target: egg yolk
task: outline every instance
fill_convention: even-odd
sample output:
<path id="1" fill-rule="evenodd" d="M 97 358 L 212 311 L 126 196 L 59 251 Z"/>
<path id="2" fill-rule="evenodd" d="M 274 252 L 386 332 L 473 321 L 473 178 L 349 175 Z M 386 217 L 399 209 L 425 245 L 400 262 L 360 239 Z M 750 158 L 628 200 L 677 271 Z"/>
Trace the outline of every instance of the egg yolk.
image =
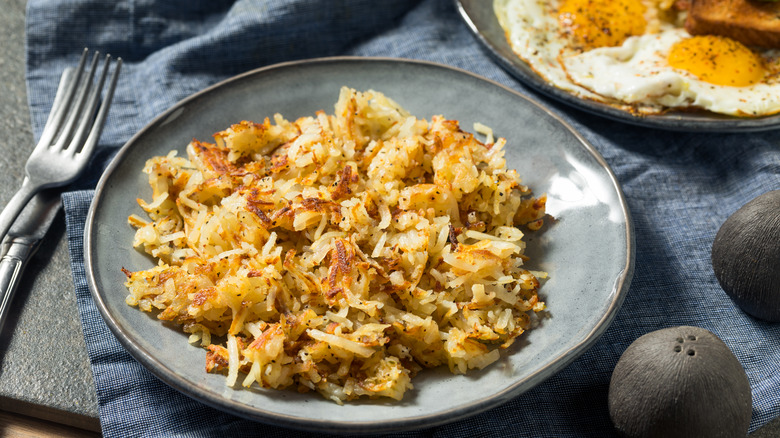
<path id="1" fill-rule="evenodd" d="M 703 81 L 716 85 L 733 86 L 739 87 L 751 85 L 761 81 L 765 74 L 765 69 L 761 57 L 740 43 L 725 37 L 706 35 L 704 36 L 697 36 L 680 41 L 673 46 L 668 57 L 668 62 L 672 67 L 688 71 Z"/>
<path id="2" fill-rule="evenodd" d="M 576 46 L 585 50 L 601 47 L 611 47 L 621 45 L 627 37 L 644 34 L 647 23 L 644 16 L 646 9 L 641 0 L 563 0 L 558 12 L 558 22 L 563 33 L 572 37 Z"/>

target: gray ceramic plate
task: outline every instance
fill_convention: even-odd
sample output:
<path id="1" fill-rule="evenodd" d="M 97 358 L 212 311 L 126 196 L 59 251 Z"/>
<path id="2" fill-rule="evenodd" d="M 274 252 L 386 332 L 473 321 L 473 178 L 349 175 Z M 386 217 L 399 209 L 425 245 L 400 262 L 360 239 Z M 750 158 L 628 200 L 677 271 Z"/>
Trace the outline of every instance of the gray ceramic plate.
<path id="1" fill-rule="evenodd" d="M 536 73 L 512 51 L 505 37 L 504 31 L 499 24 L 493 9 L 493 0 L 454 0 L 458 11 L 474 35 L 484 46 L 496 61 L 500 65 L 519 80 L 552 98 L 585 111 L 619 121 L 641 126 L 681 131 L 726 132 L 742 132 L 768 130 L 780 128 L 780 115 L 776 115 L 759 118 L 738 118 L 706 112 L 698 113 L 671 112 L 662 115 L 648 116 L 637 116 L 605 104 L 584 99 L 551 85 Z"/>
<path id="2" fill-rule="evenodd" d="M 500 85 L 463 71 L 431 63 L 400 60 L 364 58 L 327 58 L 279 65 L 248 72 L 206 89 L 178 103 L 134 136 L 120 151 L 101 178 L 85 229 L 85 251 L 89 285 L 96 303 L 112 331 L 135 358 L 168 385 L 211 406 L 255 420 L 299 428 L 335 432 L 376 432 L 431 426 L 470 416 L 514 398 L 561 370 L 594 343 L 611 322 L 625 296 L 632 274 L 634 257 L 632 227 L 626 204 L 615 178 L 600 155 L 569 126 L 540 105 Z M 186 335 L 125 303 L 124 269 L 135 270 L 153 267 L 153 261 L 131 247 L 134 232 L 126 221 L 131 213 L 143 214 L 134 199 L 150 199 L 150 190 L 142 170 L 146 159 L 178 148 L 181 154 L 191 138 L 210 140 L 212 134 L 242 120 L 261 120 L 278 112 L 291 120 L 324 109 L 331 113 L 342 84 L 361 90 L 372 88 L 384 92 L 420 118 L 440 114 L 460 121 L 462 127 L 469 130 L 477 120 L 492 127 L 497 135 L 508 138 L 507 157 L 509 167 L 515 168 L 536 194 L 549 194 L 549 212 L 558 219 L 551 227 L 529 238 L 530 268 L 547 270 L 551 277 L 541 289 L 552 317 L 523 337 L 501 360 L 484 370 L 456 377 L 443 370 L 424 371 L 413 380 L 415 388 L 401 401 L 359 401 L 342 407 L 315 394 L 299 394 L 293 391 L 228 389 L 224 376 L 204 373 L 205 350 L 188 345 Z"/>

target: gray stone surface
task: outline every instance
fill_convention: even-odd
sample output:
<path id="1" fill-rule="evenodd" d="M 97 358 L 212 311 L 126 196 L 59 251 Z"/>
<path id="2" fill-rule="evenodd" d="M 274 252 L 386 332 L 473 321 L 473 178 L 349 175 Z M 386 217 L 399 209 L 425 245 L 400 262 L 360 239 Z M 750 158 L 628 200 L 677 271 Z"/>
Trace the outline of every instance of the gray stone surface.
<path id="1" fill-rule="evenodd" d="M 0 337 L 0 409 L 55 421 L 92 430 L 99 428 L 97 402 L 82 333 L 70 271 L 63 214 L 60 213 L 41 247 L 28 266 L 12 304 L 14 309 Z M 24 164 L 33 146 L 25 82 L 24 19 L 26 0 L 4 0 L 0 13 L 0 119 L 0 205 L 5 205 L 22 182 Z"/>
<path id="2" fill-rule="evenodd" d="M 88 429 L 99 431 L 98 410 L 93 381 L 83 338 L 70 271 L 63 217 L 61 213 L 38 252 L 29 265 L 12 305 L 19 310 L 10 317 L 0 338 L 0 409 L 32 416 Z M 24 164 L 33 146 L 25 84 L 24 19 L 26 0 L 4 0 L 0 12 L 0 118 L 0 205 L 5 205 L 21 183 Z M 751 438 L 780 437 L 780 417 L 752 434 Z"/>

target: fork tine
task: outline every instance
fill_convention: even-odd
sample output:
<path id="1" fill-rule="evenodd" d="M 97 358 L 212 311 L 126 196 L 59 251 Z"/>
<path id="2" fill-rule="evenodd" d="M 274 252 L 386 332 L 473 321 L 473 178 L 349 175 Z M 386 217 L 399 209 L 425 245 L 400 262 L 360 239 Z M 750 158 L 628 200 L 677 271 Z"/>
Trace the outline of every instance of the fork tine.
<path id="1" fill-rule="evenodd" d="M 46 137 L 48 132 L 52 131 L 56 132 L 57 128 L 57 122 L 56 118 L 57 112 L 60 112 L 60 108 L 68 106 L 67 96 L 69 91 L 73 89 L 75 82 L 75 74 L 77 71 L 72 67 L 67 67 L 62 73 L 55 97 L 48 117 L 40 138 Z"/>
<path id="2" fill-rule="evenodd" d="M 94 119 L 103 86 L 110 66 L 111 56 L 106 55 L 101 74 L 95 86 L 91 90 L 83 112 L 81 114 L 75 134 L 72 138 L 71 142 L 65 150 L 71 154 L 77 153 L 79 149 L 85 150 L 81 145 L 85 145 L 84 141 L 88 134 L 88 130 L 93 123 L 93 121 L 102 122 Z"/>
<path id="3" fill-rule="evenodd" d="M 64 127 L 56 138 L 51 150 L 62 150 L 69 142 L 73 137 L 75 129 L 79 120 L 81 119 L 85 105 L 90 94 L 93 80 L 97 67 L 99 52 L 95 52 L 92 58 L 88 74 L 77 84 L 76 88 L 78 92 L 74 105 L 76 105 L 71 107 Z"/>
<path id="4" fill-rule="evenodd" d="M 80 153 L 87 157 L 91 154 L 99 139 L 108 113 L 117 83 L 122 64 L 122 57 L 117 57 L 116 64 L 110 82 L 108 89 L 106 90 L 104 98 L 87 139 Z M 101 89 L 108 69 L 108 63 L 109 59 L 107 57 L 105 67 L 101 78 L 100 87 Z"/>
<path id="5" fill-rule="evenodd" d="M 60 99 L 56 99 L 52 106 L 51 110 L 38 144 L 47 147 L 54 139 L 71 107 L 76 89 L 85 68 L 88 49 L 85 48 L 75 71 L 71 76 L 67 85 L 67 90 L 62 95 Z M 60 83 L 60 87 L 66 84 L 66 79 L 64 73 Z"/>

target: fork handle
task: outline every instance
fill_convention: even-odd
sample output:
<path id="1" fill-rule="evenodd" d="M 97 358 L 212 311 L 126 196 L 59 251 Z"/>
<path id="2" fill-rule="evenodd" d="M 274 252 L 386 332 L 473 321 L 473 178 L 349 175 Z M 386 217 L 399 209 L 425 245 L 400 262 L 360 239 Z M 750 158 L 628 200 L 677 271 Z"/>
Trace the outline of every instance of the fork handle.
<path id="1" fill-rule="evenodd" d="M 18 192 L 14 195 L 0 214 L 0 242 L 4 239 L 15 220 L 19 214 L 35 193 L 39 191 L 42 188 L 30 182 L 29 178 L 25 177 L 21 187 Z"/>
<path id="2" fill-rule="evenodd" d="M 37 248 L 38 241 L 25 238 L 17 238 L 12 240 L 8 247 L 8 251 L 0 260 L 0 333 L 6 321 L 13 297 L 16 291 L 22 273 L 28 261 Z"/>

